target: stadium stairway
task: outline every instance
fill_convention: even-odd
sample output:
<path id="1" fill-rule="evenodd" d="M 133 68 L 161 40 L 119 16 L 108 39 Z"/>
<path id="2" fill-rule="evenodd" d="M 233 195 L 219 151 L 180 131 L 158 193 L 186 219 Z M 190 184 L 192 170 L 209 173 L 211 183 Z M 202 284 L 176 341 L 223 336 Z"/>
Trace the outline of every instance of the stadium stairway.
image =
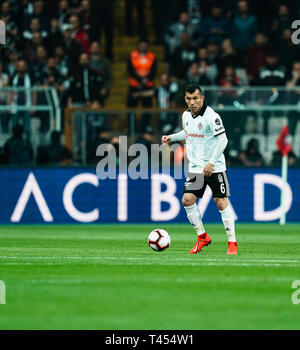
<path id="1" fill-rule="evenodd" d="M 114 62 L 112 63 L 113 83 L 109 96 L 106 102 L 106 108 L 119 108 L 123 109 L 126 105 L 128 86 L 127 62 L 130 52 L 136 49 L 139 38 L 137 34 L 131 37 L 126 36 L 125 23 L 125 0 L 115 0 L 114 23 L 115 23 L 114 34 Z M 154 32 L 153 19 L 151 5 L 151 0 L 146 0 L 145 14 L 152 14 L 150 15 L 145 15 L 145 23 L 147 30 L 149 42 L 149 49 L 156 54 L 157 63 L 156 86 L 159 84 L 159 78 L 162 73 L 166 71 L 167 67 L 166 63 L 164 61 L 164 46 L 154 45 Z M 137 13 L 135 8 L 133 8 L 133 22 L 136 23 L 136 19 Z M 101 43 L 102 51 L 104 52 L 104 38 Z"/>

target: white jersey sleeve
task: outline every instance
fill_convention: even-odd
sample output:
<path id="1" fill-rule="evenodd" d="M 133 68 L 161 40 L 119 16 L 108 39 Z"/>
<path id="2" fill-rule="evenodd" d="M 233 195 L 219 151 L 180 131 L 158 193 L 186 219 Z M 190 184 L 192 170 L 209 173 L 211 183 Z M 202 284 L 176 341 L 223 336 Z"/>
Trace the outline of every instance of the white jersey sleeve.
<path id="1" fill-rule="evenodd" d="M 217 159 L 221 158 L 220 157 L 223 153 L 228 143 L 228 140 L 225 133 L 221 133 L 216 136 L 217 140 L 217 142 L 212 154 L 209 160 L 209 163 L 213 165 L 216 163 Z"/>
<path id="2" fill-rule="evenodd" d="M 215 112 L 210 118 L 209 122 L 211 130 L 212 130 L 214 136 L 217 136 L 225 132 L 225 128 L 223 124 L 222 120 L 219 114 Z"/>
<path id="3" fill-rule="evenodd" d="M 182 116 L 182 125 L 183 129 L 179 132 L 174 134 L 169 135 L 171 139 L 171 143 L 172 142 L 182 141 L 186 139 L 186 131 L 184 127 L 185 123 L 184 124 L 185 117 L 185 113 L 183 113 Z"/>
<path id="4" fill-rule="evenodd" d="M 173 134 L 169 135 L 171 139 L 171 143 L 172 142 L 182 141 L 186 139 L 186 132 L 183 130 L 180 131 L 180 132 Z"/>

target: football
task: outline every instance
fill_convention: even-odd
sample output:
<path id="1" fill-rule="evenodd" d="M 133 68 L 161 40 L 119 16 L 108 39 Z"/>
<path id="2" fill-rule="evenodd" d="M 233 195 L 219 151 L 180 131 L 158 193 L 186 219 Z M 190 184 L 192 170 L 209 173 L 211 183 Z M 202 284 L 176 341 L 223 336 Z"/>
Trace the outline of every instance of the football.
<path id="1" fill-rule="evenodd" d="M 166 249 L 170 246 L 171 239 L 167 231 L 162 229 L 155 229 L 149 234 L 148 239 L 148 245 L 155 251 L 162 251 Z"/>

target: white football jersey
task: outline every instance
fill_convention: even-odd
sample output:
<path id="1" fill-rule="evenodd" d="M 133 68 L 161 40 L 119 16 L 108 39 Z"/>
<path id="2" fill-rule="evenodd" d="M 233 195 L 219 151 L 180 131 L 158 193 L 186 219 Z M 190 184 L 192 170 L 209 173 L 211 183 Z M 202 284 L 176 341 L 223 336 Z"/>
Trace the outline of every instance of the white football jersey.
<path id="1" fill-rule="evenodd" d="M 193 173 L 203 173 L 204 168 L 212 156 L 214 148 L 216 147 L 217 140 L 217 136 L 225 132 L 222 120 L 219 114 L 217 113 L 210 107 L 204 104 L 197 116 L 193 116 L 189 109 L 182 114 L 182 125 L 186 135 L 186 151 L 189 162 L 189 171 Z M 214 173 L 226 171 L 226 166 L 224 154 L 222 153 L 215 163 L 213 171 Z"/>

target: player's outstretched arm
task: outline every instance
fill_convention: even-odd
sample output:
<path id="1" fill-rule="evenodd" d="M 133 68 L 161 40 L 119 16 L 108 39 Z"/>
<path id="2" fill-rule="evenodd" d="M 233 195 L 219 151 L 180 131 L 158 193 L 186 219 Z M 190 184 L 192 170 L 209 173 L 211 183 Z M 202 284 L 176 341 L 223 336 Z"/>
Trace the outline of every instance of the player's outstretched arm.
<path id="1" fill-rule="evenodd" d="M 161 138 L 162 143 L 166 143 L 167 144 L 171 142 L 174 142 L 181 141 L 185 140 L 186 136 L 186 134 L 185 130 L 181 130 L 180 132 L 174 134 L 168 135 L 166 135 L 162 136 L 162 140 Z"/>

